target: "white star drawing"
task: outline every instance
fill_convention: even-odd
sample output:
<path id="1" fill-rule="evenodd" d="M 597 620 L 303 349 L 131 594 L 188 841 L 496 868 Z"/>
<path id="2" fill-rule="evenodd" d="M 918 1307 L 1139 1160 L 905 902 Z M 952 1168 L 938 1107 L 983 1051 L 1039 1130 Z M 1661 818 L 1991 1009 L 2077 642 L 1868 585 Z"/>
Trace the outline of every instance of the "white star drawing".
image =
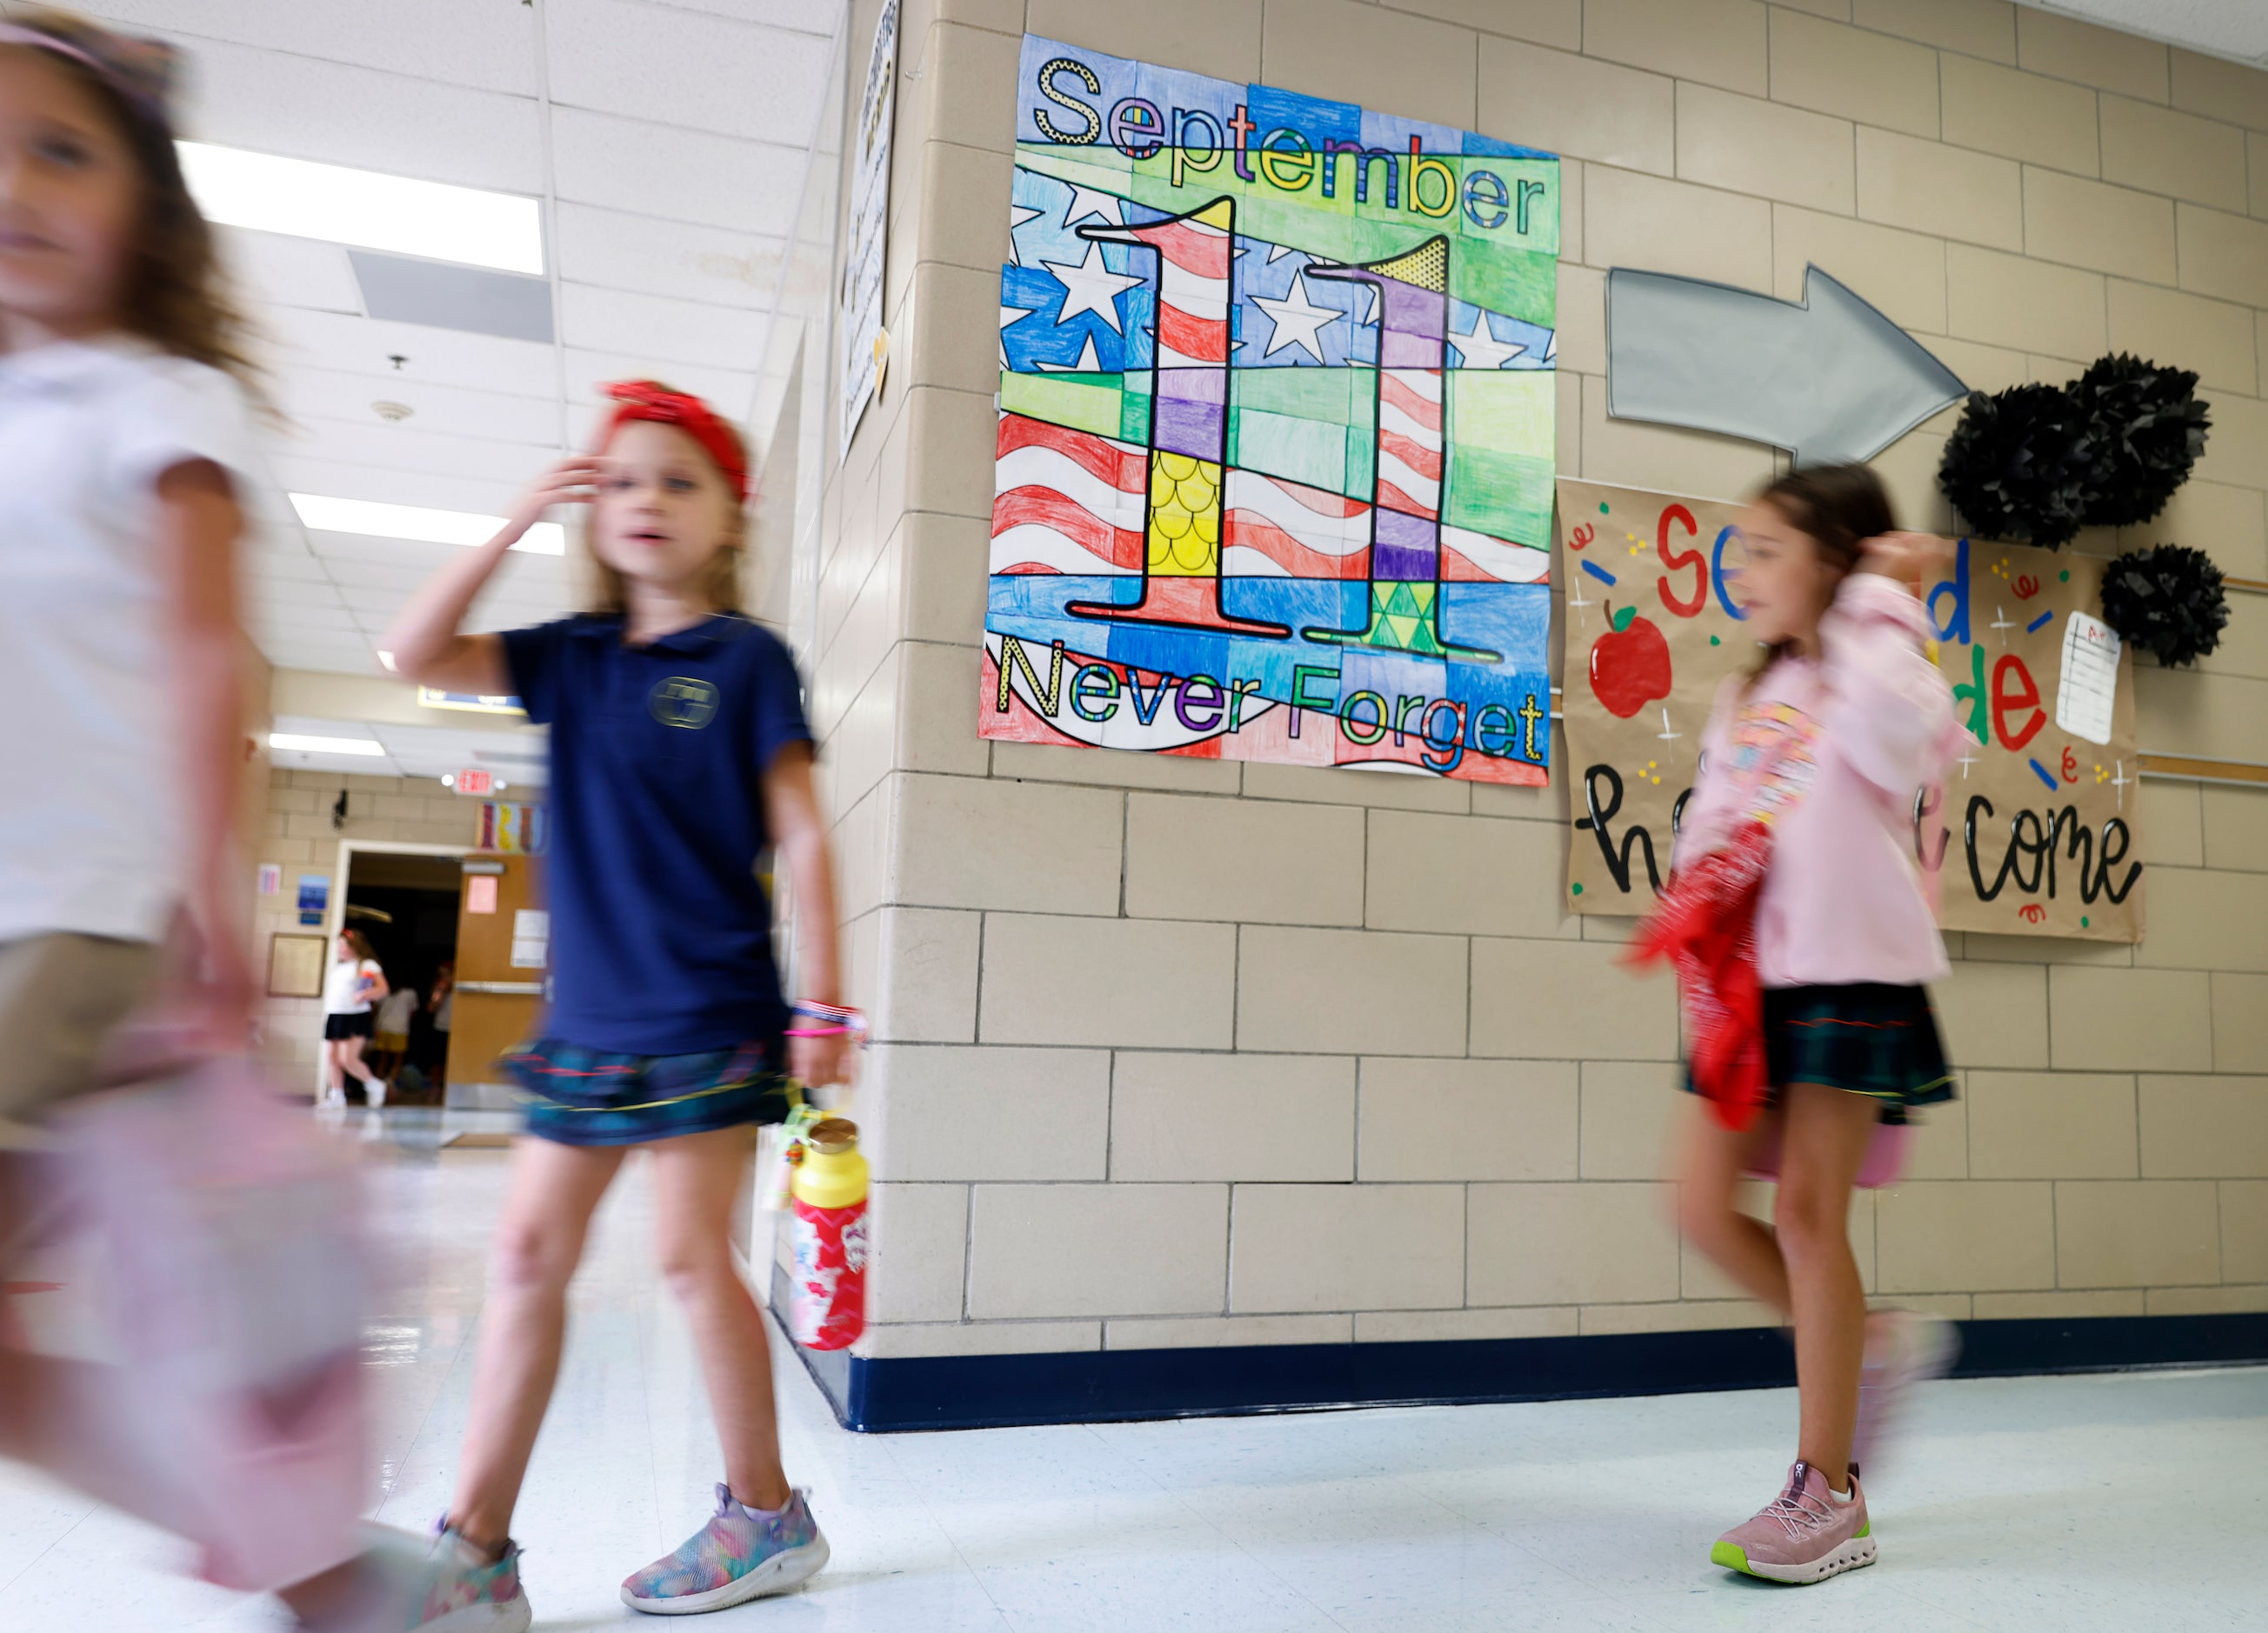
<path id="1" fill-rule="evenodd" d="M 1344 315 L 1336 308 L 1314 305 L 1306 289 L 1303 276 L 1295 273 L 1289 294 L 1281 300 L 1256 296 L 1253 302 L 1270 318 L 1274 328 L 1263 356 L 1272 356 L 1275 351 L 1296 345 L 1307 349 L 1319 364 L 1324 361 L 1318 332 L 1322 327 Z"/>
<path id="2" fill-rule="evenodd" d="M 1300 253 L 1292 246 L 1270 243 L 1269 246 L 1269 253 L 1266 258 L 1266 264 L 1272 264 L 1278 260 L 1285 256 Z"/>
<path id="3" fill-rule="evenodd" d="M 1079 357 L 1073 364 L 1054 364 L 1035 360 L 1036 368 L 1042 371 L 1057 371 L 1102 372 L 1093 335 L 1088 333 Z"/>
<path id="4" fill-rule="evenodd" d="M 1032 314 L 1032 310 L 1003 304 L 999 307 L 998 327 L 1002 331 Z M 1010 367 L 1004 341 L 999 343 L 1000 365 L 1005 370 Z"/>
<path id="5" fill-rule="evenodd" d="M 1144 283 L 1142 276 L 1111 273 L 1104 262 L 1101 244 L 1090 242 L 1084 261 L 1077 264 L 1042 261 L 1042 266 L 1057 276 L 1067 292 L 1057 321 L 1064 323 L 1081 312 L 1092 312 L 1121 335 L 1124 334 L 1115 302 L 1118 293 Z"/>
<path id="6" fill-rule="evenodd" d="M 1014 205 L 1012 202 L 1010 215 L 1011 243 L 1011 262 L 1021 266 L 1020 255 L 1015 242 L 1015 232 L 1020 227 L 1045 213 L 1038 209 Z"/>
<path id="7" fill-rule="evenodd" d="M 1524 344 L 1498 342 L 1488 325 L 1486 313 L 1476 308 L 1472 330 L 1462 335 L 1451 329 L 1447 337 L 1467 368 L 1497 370 L 1528 349 Z"/>
<path id="8" fill-rule="evenodd" d="M 1061 224 L 1067 230 L 1091 217 L 1099 217 L 1108 225 L 1123 225 L 1122 201 L 1110 194 L 1073 183 L 1071 198 Z"/>

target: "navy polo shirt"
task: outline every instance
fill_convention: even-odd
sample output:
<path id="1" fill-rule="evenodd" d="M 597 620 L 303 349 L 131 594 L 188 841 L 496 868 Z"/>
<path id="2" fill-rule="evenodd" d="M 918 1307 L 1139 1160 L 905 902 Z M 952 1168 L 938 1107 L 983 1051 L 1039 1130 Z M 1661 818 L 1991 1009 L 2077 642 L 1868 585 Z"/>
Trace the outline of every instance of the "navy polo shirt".
<path id="1" fill-rule="evenodd" d="M 777 1033 L 786 1016 L 770 938 L 770 904 L 754 867 L 767 842 L 761 777 L 782 747 L 810 740 L 792 657 L 775 636 L 740 614 L 721 614 L 638 648 L 624 644 L 620 615 L 581 616 L 504 634 L 512 686 L 532 720 L 550 725 L 550 837 L 547 879 L 552 931 L 553 997 L 549 1034 L 591 1048 L 651 1056 L 704 1052 Z"/>

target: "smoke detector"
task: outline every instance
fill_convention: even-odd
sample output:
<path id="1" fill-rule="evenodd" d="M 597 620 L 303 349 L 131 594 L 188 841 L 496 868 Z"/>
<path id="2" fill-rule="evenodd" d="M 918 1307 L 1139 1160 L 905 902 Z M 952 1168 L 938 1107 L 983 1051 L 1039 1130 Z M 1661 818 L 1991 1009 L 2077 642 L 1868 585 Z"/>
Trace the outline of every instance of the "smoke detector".
<path id="1" fill-rule="evenodd" d="M 415 410 L 409 405 L 391 400 L 378 400 L 371 403 L 372 409 L 382 419 L 389 423 L 398 423 L 411 416 Z"/>

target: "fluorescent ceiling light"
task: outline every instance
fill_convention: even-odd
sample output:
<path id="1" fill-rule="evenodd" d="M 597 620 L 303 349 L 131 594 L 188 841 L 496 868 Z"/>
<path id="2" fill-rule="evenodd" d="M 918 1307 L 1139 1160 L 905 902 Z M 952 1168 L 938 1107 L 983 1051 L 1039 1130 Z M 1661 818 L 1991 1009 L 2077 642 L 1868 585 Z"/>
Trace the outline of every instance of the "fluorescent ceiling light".
<path id="1" fill-rule="evenodd" d="M 383 755 L 386 751 L 379 742 L 369 739 L 326 737 L 276 732 L 269 736 L 270 748 L 312 753 L 373 756 Z"/>
<path id="2" fill-rule="evenodd" d="M 311 529 L 422 542 L 469 546 L 483 545 L 505 524 L 505 518 L 438 509 L 294 493 L 288 496 L 302 524 Z M 564 530 L 558 523 L 537 522 L 511 548 L 533 553 L 564 555 Z"/>
<path id="3" fill-rule="evenodd" d="M 545 272 L 539 205 L 536 199 L 187 141 L 177 143 L 184 175 L 204 216 L 217 223 L 535 276 Z"/>

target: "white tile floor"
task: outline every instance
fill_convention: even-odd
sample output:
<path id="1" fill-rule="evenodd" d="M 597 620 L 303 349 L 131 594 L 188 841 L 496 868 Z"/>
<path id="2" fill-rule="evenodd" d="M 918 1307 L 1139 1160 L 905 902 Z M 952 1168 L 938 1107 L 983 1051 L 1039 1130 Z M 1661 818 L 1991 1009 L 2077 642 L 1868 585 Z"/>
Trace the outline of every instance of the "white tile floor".
<path id="1" fill-rule="evenodd" d="M 1904 1457 L 1876 1483 L 1880 1565 L 1812 1590 L 1774 1589 L 1709 1567 L 1709 1541 L 1767 1497 L 1792 1444 L 1793 1401 L 1786 1392 L 877 1437 L 841 1432 L 799 1365 L 782 1353 L 784 1431 L 792 1478 L 812 1486 L 835 1562 L 806 1594 L 724 1613 L 704 1626 L 954 1633 L 965 1629 L 1339 1629 L 1344 1633 L 1786 1627 L 1792 1613 L 1837 1629 L 2223 1629 L 2268 1623 L 2268 1370 L 1940 1384 L 1926 1393 Z M 646 1198 L 637 1171 L 609 1201 L 577 1296 L 570 1355 L 518 1522 L 539 1627 L 563 1631 L 640 1622 L 616 1600 L 617 1581 L 703 1522 L 716 1468 L 705 1406 L 681 1326 L 644 1274 Z M 501 1151 L 435 1152 L 435 1120 L 408 1114 L 373 1144 L 382 1207 L 401 1276 L 372 1339 L 384 1416 L 381 1519 L 420 1526 L 442 1507 L 463 1416 L 484 1235 L 500 1192 Z M 0 1628 L 16 1633 L 276 1627 L 275 1613 L 173 1575 L 179 1552 L 166 1539 L 18 1471 L 0 1468 Z"/>

